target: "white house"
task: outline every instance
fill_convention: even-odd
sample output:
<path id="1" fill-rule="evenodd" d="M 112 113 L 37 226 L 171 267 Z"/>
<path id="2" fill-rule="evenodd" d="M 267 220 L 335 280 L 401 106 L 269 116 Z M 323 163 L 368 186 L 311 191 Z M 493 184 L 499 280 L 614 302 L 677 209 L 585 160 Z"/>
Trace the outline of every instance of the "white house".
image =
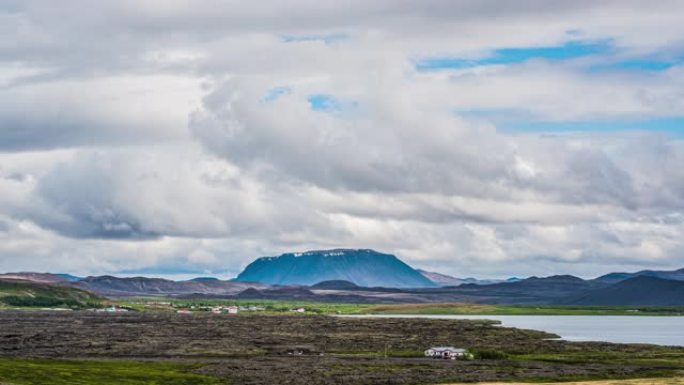
<path id="1" fill-rule="evenodd" d="M 239 310 L 240 309 L 236 306 L 230 306 L 226 308 L 229 315 L 230 314 L 238 314 Z"/>
<path id="2" fill-rule="evenodd" d="M 115 306 L 111 306 L 104 309 L 105 312 L 119 313 L 120 312 L 128 312 L 128 309 L 120 308 L 119 308 Z"/>
<path id="3" fill-rule="evenodd" d="M 450 359 L 465 358 L 467 353 L 465 349 L 460 348 L 448 347 L 432 347 L 424 351 L 426 357 L 446 359 Z"/>

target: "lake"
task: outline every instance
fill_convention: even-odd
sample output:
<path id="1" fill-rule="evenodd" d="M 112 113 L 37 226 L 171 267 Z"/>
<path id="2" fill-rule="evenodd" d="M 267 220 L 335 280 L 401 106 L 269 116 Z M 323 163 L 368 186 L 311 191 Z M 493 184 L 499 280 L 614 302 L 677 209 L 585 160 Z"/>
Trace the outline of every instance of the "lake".
<path id="1" fill-rule="evenodd" d="M 560 316 L 516 315 L 511 316 L 483 315 L 353 315 L 349 317 L 397 318 L 459 319 L 487 319 L 500 321 L 502 326 L 529 329 L 540 330 L 559 335 L 562 339 L 572 341 L 600 341 L 618 343 L 645 343 L 663 345 L 673 345 L 684 346 L 684 317 L 668 316 Z"/>

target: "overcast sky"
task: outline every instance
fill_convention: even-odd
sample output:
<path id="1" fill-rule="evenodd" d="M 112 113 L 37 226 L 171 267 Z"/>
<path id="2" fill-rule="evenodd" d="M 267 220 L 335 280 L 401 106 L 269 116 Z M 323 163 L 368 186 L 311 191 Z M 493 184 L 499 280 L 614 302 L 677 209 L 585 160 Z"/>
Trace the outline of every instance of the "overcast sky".
<path id="1" fill-rule="evenodd" d="M 459 276 L 500 277 L 569 273 L 589 278 L 609 271 L 684 268 L 684 1 L 396 1 L 377 1 L 2 0 L 0 10 L 0 271 L 46 271 L 88 274 L 209 275 L 232 277 L 255 257 L 319 248 L 371 248 L 395 254 L 413 266 Z"/>

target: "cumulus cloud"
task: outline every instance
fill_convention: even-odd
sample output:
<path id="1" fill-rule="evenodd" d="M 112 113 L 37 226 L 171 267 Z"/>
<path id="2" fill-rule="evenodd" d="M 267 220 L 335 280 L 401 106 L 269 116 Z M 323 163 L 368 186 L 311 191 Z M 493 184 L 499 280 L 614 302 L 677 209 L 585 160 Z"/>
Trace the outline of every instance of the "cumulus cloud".
<path id="1" fill-rule="evenodd" d="M 187 112 L 197 105 L 196 99 L 199 94 L 199 80 L 174 76 L 126 76 L 121 75 L 92 79 L 51 79 L 38 83 L 32 82 L 7 86 L 0 94 L 0 151 L 20 151 L 90 146 L 111 146 L 137 144 L 148 144 L 161 141 L 177 141 L 187 139 Z"/>
<path id="2" fill-rule="evenodd" d="M 305 1 L 260 3 L 163 1 L 96 3 L 73 0 L 56 3 L 33 0 L 5 2 L 0 8 L 0 29 L 14 37 L 0 44 L 0 270 L 59 270 L 80 273 L 234 274 L 252 258 L 286 251 L 328 247 L 372 247 L 395 253 L 415 265 L 458 275 L 498 276 L 564 273 L 587 275 L 610 270 L 649 267 L 681 267 L 684 196 L 684 144 L 681 139 L 684 77 L 681 3 L 528 1 L 523 4 L 482 1 L 395 1 L 318 3 Z M 650 119 L 670 119 L 666 133 L 637 129 Z M 594 51 L 547 55 L 580 44 L 596 47 Z M 636 130 L 604 129 L 613 122 L 631 122 Z M 558 130 L 555 125 L 579 122 L 585 130 Z M 447 63 L 428 69 L 418 65 L 424 60 Z M 486 61 L 508 52 L 518 53 L 504 60 Z"/>

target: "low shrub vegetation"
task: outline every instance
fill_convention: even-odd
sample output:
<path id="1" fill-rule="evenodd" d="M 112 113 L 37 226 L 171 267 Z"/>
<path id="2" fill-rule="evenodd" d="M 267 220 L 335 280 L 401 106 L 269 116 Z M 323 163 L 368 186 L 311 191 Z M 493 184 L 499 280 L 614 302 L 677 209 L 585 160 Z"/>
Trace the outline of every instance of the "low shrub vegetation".
<path id="1" fill-rule="evenodd" d="M 475 359 L 492 360 L 501 360 L 506 359 L 510 356 L 505 352 L 500 350 L 490 349 L 478 349 L 471 352 Z"/>

